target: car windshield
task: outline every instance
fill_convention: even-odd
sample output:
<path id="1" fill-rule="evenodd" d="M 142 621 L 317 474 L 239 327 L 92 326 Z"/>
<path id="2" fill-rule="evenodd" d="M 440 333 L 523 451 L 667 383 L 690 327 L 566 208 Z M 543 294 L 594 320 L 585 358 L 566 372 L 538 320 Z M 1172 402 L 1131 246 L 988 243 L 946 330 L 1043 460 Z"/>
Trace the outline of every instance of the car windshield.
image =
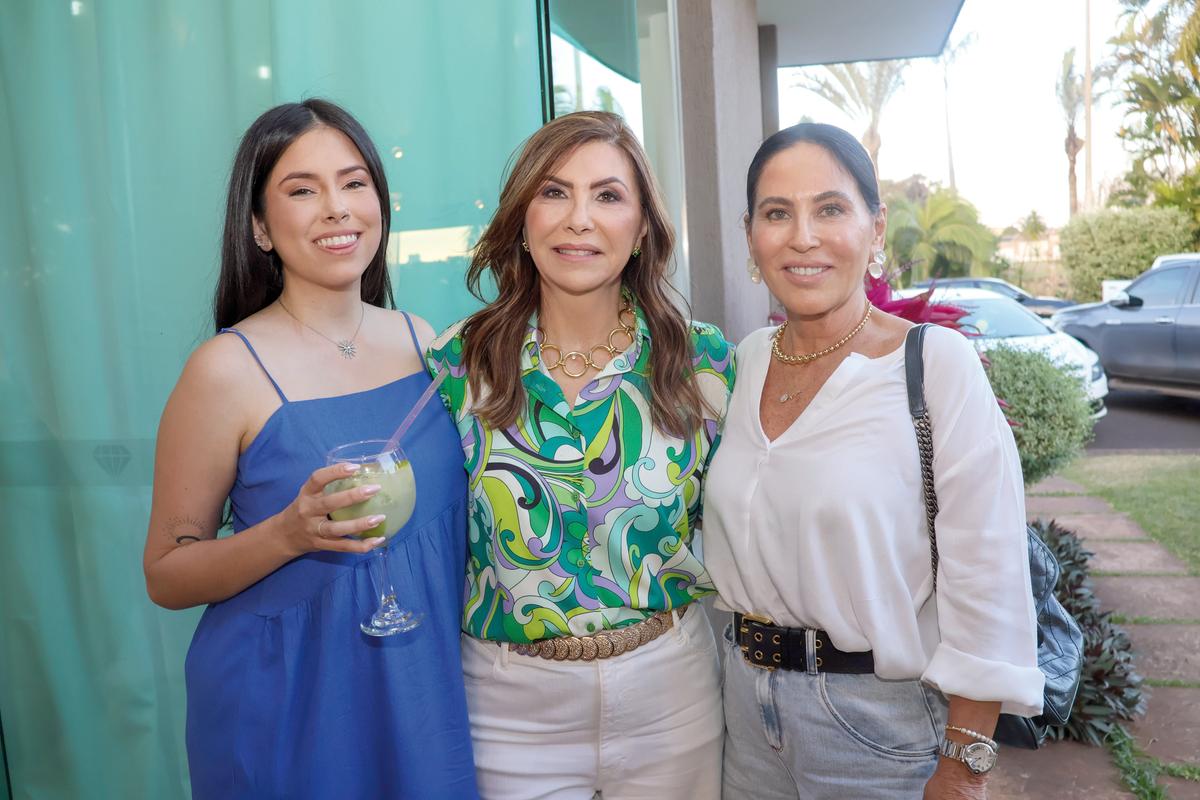
<path id="1" fill-rule="evenodd" d="M 985 338 L 1001 338 L 1045 335 L 1054 332 L 1035 316 L 1018 305 L 1013 301 L 1002 298 L 990 299 L 947 299 L 938 301 L 943 303 L 961 308 L 969 313 L 959 321 L 968 332 L 976 333 Z"/>

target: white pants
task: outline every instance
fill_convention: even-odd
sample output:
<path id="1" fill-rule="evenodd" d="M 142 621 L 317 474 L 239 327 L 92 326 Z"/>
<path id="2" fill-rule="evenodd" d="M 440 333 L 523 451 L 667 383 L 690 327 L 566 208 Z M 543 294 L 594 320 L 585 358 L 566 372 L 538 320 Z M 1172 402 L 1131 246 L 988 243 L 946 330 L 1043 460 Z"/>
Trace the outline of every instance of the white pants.
<path id="1" fill-rule="evenodd" d="M 590 800 L 598 791 L 604 800 L 717 800 L 720 795 L 724 719 L 720 698 L 718 657 L 712 632 L 703 609 L 697 603 L 671 629 L 652 642 L 622 656 L 592 661 L 555 661 L 510 652 L 508 646 L 462 636 L 464 672 L 479 790 L 485 800 Z"/>

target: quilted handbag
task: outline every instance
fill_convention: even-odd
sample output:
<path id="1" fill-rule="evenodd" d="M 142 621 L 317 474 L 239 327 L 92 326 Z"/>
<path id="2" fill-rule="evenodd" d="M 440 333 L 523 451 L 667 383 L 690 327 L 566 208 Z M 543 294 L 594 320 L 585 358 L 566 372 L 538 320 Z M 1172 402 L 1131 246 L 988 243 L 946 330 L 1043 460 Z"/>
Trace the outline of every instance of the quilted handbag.
<path id="1" fill-rule="evenodd" d="M 1037 646 L 1038 666 L 1045 676 L 1043 713 L 1032 718 L 1001 714 L 994 737 L 1000 744 L 1035 750 L 1044 742 L 1049 725 L 1066 725 L 1079 687 L 1083 661 L 1083 636 L 1076 622 L 1056 598 L 1054 590 L 1061 570 L 1053 554 L 1034 530 L 1027 526 L 1030 579 L 1037 617 Z M 928 325 L 918 325 L 909 331 L 905 345 L 906 377 L 909 408 L 915 426 L 922 471 L 923 492 L 930 540 L 932 573 L 936 592 L 938 554 L 935 527 L 938 504 L 934 486 L 932 425 L 924 397 L 922 352 L 924 338 Z"/>

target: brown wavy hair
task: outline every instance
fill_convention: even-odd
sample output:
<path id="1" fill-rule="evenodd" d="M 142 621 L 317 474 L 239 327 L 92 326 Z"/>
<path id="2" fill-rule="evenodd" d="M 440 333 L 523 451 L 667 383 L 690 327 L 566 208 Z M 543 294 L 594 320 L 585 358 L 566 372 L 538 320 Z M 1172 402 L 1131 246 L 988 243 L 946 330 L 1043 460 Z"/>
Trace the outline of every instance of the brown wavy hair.
<path id="1" fill-rule="evenodd" d="M 529 137 L 514 158 L 492 219 L 475 247 L 467 276 L 468 289 L 482 301 L 486 301 L 480 283 L 489 272 L 497 289 L 497 298 L 467 320 L 462 330 L 464 364 L 473 396 L 482 400 L 472 411 L 491 427 L 498 430 L 512 425 L 524 409 L 526 397 L 521 378 L 521 350 L 531 315 L 541 307 L 539 276 L 532 258 L 521 246 L 526 211 L 547 176 L 578 147 L 595 141 L 611 144 L 626 154 L 633 166 L 648 232 L 641 243 L 641 256 L 628 259 L 621 280 L 642 310 L 652 341 L 649 372 L 653 426 L 674 436 L 687 437 L 700 426 L 705 403 L 693 378 L 693 358 L 688 324 L 668 292 L 676 292 L 666 279 L 676 239 L 659 187 L 642 147 L 620 117 L 609 112 L 583 111 L 556 118 Z M 485 398 L 480 395 L 483 385 L 489 389 Z"/>

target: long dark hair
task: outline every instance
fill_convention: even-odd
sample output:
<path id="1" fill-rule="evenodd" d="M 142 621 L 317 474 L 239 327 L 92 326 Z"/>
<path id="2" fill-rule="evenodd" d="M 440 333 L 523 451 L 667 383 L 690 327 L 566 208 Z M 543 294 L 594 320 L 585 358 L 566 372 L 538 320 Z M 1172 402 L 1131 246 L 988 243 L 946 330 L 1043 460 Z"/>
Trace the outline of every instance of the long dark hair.
<path id="1" fill-rule="evenodd" d="M 641 243 L 641 256 L 629 258 L 621 278 L 642 310 L 653 342 L 650 358 L 651 416 L 656 428 L 684 438 L 699 426 L 706 405 L 692 376 L 691 342 L 687 322 L 668 294 L 670 285 L 666 278 L 674 246 L 674 231 L 659 188 L 640 143 L 618 115 L 597 111 L 584 111 L 557 117 L 527 139 L 510 170 L 495 213 L 476 246 L 467 275 L 468 287 L 477 298 L 484 299 L 481 283 L 485 275 L 491 275 L 499 296 L 468 319 L 462 330 L 464 364 L 475 398 L 484 385 L 489 391 L 473 412 L 495 429 L 511 426 L 524 408 L 526 397 L 521 380 L 520 357 L 529 319 L 540 306 L 540 285 L 536 266 L 521 246 L 525 213 L 542 182 L 559 161 L 584 144 L 601 141 L 613 145 L 629 157 L 635 173 L 648 232 Z"/>
<path id="2" fill-rule="evenodd" d="M 264 254 L 254 242 L 253 218 L 263 216 L 263 188 L 271 171 L 284 152 L 298 137 L 315 127 L 324 125 L 345 134 L 363 157 L 379 198 L 382 228 L 379 246 L 362 277 L 361 296 L 366 303 L 383 307 L 395 307 L 385 256 L 391 219 L 388 188 L 383 166 L 376 149 L 366 131 L 354 117 L 337 105 L 321 99 L 310 99 L 303 102 L 279 105 L 263 113 L 248 129 L 241 140 L 230 176 L 221 253 L 221 267 L 213 302 L 214 330 L 229 327 L 273 302 L 283 289 L 282 264 L 275 250 Z"/>
<path id="3" fill-rule="evenodd" d="M 800 123 L 781 130 L 764 140 L 758 149 L 749 167 L 747 177 L 747 223 L 752 220 L 758 183 L 763 170 L 770 159 L 780 152 L 802 142 L 820 146 L 833 156 L 853 179 L 872 215 L 878 214 L 881 206 L 879 187 L 874 166 L 866 150 L 853 135 L 836 126 L 820 123 Z"/>

